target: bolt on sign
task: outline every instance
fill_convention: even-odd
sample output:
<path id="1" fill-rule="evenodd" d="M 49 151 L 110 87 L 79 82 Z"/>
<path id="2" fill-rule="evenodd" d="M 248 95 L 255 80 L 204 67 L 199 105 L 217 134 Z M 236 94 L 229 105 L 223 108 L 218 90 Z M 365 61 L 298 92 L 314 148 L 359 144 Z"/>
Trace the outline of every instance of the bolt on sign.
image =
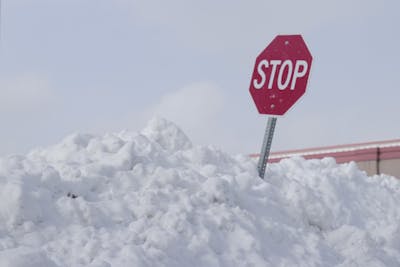
<path id="1" fill-rule="evenodd" d="M 277 117 L 285 114 L 305 93 L 312 63 L 312 56 L 307 47 L 301 35 L 278 35 L 273 40 L 258 56 L 256 60 L 250 84 L 249 90 L 259 113 L 270 115 L 268 122 L 258 166 L 260 178 L 264 178 L 265 170 Z"/>

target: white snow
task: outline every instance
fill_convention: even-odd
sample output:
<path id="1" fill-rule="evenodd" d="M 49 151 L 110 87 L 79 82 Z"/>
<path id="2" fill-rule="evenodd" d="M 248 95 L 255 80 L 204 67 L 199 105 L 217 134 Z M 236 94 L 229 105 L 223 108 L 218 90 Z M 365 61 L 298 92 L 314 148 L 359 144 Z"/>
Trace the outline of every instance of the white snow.
<path id="1" fill-rule="evenodd" d="M 400 180 L 384 175 L 369 177 L 353 163 L 338 165 L 333 159 L 307 160 L 300 158 L 287 159 L 269 166 L 265 182 L 257 177 L 256 163 L 246 155 L 231 156 L 213 147 L 194 146 L 181 130 L 164 119 L 153 119 L 141 133 L 123 132 L 101 136 L 74 134 L 52 147 L 33 151 L 27 155 L 14 155 L 0 159 L 0 267 L 26 267 L 87 266 L 91 267 L 154 266 L 192 267 L 277 266 L 400 266 Z"/>

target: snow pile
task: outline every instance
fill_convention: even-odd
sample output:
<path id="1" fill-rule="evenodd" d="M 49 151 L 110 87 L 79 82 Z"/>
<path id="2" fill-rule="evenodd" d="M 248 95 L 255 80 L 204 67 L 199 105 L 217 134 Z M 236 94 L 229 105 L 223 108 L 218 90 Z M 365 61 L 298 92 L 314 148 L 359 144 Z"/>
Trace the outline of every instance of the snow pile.
<path id="1" fill-rule="evenodd" d="M 53 147 L 36 150 L 25 156 L 11 156 L 0 159 L 0 267 L 87 266 L 91 267 L 154 266 L 219 266 L 223 267 L 242 266 L 400 266 L 400 181 L 393 177 L 383 176 L 368 177 L 353 164 L 338 165 L 331 159 L 305 161 L 301 158 L 290 159 L 269 166 L 268 179 L 263 181 L 257 177 L 256 164 L 246 156 L 232 157 L 212 147 L 194 147 L 184 133 L 171 123 L 161 119 L 155 119 L 140 133 L 125 132 L 100 136 L 73 134 Z"/>

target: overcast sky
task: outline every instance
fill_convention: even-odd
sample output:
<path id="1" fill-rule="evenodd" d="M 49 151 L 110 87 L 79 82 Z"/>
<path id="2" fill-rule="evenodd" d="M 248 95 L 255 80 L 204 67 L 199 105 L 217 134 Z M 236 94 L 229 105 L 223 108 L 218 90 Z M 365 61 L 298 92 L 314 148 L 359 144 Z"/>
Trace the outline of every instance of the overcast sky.
<path id="1" fill-rule="evenodd" d="M 35 147 L 51 145 L 71 133 L 76 132 L 99 134 L 126 129 L 140 130 L 154 114 L 164 117 L 178 124 L 196 144 L 211 144 L 229 152 L 250 153 L 259 152 L 268 117 L 258 114 L 248 91 L 255 58 L 277 34 L 302 34 L 314 58 L 309 86 L 305 95 L 285 117 L 278 119 L 272 150 L 280 150 L 400 138 L 400 77 L 400 5 L 398 0 L 343 0 L 329 1 L 313 0 L 253 1 L 123 0 L 2 0 L 0 55 L 0 155 L 26 152 Z"/>

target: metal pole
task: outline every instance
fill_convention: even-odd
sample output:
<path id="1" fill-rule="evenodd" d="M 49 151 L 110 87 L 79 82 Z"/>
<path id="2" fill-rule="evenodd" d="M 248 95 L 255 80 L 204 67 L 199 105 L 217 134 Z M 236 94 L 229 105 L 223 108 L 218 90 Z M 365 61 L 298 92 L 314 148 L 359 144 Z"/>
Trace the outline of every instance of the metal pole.
<path id="1" fill-rule="evenodd" d="M 275 117 L 269 117 L 268 120 L 263 142 L 258 164 L 258 170 L 260 178 L 264 179 L 267 163 L 271 147 L 274 131 L 276 124 L 277 118 Z"/>

